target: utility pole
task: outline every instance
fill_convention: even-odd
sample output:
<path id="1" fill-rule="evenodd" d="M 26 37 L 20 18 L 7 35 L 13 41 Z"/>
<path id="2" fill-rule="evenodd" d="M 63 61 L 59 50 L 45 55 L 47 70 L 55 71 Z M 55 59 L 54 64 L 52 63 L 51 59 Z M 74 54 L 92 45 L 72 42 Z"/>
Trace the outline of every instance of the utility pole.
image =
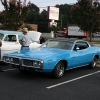
<path id="1" fill-rule="evenodd" d="M 61 29 L 62 27 L 62 19 L 63 15 L 61 15 Z"/>

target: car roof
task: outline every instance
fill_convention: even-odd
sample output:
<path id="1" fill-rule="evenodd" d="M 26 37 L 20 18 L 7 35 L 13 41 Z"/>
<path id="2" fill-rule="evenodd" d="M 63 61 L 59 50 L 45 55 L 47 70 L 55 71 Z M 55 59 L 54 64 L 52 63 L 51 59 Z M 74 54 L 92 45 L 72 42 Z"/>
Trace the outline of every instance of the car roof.
<path id="1" fill-rule="evenodd" d="M 76 40 L 76 42 L 79 41 L 87 42 L 90 46 L 94 46 L 95 45 L 87 41 L 78 39 L 72 38 L 73 39 L 67 38 L 55 38 L 53 39 L 48 39 L 51 41 L 64 41 L 68 42 L 66 41 L 74 43 Z"/>
<path id="2" fill-rule="evenodd" d="M 74 39 L 62 38 L 55 38 L 53 39 L 48 39 L 51 41 L 64 41 L 73 42 L 78 41 L 78 39 Z M 79 40 L 82 41 L 84 40 Z"/>
<path id="3" fill-rule="evenodd" d="M 22 32 L 14 31 L 2 30 L 0 30 L 0 33 L 5 34 L 12 34 L 10 35 L 15 34 L 22 34 Z"/>
<path id="4" fill-rule="evenodd" d="M 78 41 L 82 42 L 80 41 L 86 42 L 90 45 L 92 46 L 93 44 L 87 41 L 78 39 L 72 38 L 73 39 L 67 38 L 52 38 L 54 39 L 49 39 L 49 41 L 61 41 L 72 42 L 73 43 Z"/>

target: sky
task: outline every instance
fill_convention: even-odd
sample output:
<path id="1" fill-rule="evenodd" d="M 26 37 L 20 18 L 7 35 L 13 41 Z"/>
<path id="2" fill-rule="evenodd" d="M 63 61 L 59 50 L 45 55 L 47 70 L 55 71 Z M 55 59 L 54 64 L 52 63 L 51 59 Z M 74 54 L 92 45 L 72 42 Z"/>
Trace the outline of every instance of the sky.
<path id="1" fill-rule="evenodd" d="M 31 1 L 31 3 L 35 3 L 34 4 L 38 6 L 36 7 L 40 7 L 42 9 L 46 9 L 48 5 L 49 6 L 55 6 L 57 4 L 67 4 L 65 3 L 69 4 L 76 3 L 78 1 L 76 0 L 25 0 L 28 1 L 26 2 Z M 2 11 L 4 9 L 0 1 L 0 11 Z M 9 1 L 10 0 L 8 0 L 8 1 Z M 24 0 L 22 0 L 22 1 L 23 1 Z"/>

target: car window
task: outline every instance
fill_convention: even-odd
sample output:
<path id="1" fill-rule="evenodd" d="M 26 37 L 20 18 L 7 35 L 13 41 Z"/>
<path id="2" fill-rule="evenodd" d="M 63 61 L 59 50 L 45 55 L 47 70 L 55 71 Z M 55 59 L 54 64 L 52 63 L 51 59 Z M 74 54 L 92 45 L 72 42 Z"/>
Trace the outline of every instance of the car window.
<path id="1" fill-rule="evenodd" d="M 17 41 L 16 35 L 7 35 L 4 39 L 4 41 L 15 42 Z"/>
<path id="2" fill-rule="evenodd" d="M 18 35 L 19 42 L 21 39 L 22 41 L 22 35 Z"/>
<path id="3" fill-rule="evenodd" d="M 52 47 L 56 48 L 58 44 L 58 42 L 51 41 L 53 42 L 46 42 L 41 45 L 41 47 L 45 47 L 54 48 Z"/>
<path id="4" fill-rule="evenodd" d="M 44 43 L 39 47 L 41 47 L 54 48 L 64 49 L 69 50 L 73 49 L 72 48 L 73 43 L 72 42 L 60 41 L 48 41 Z"/>
<path id="5" fill-rule="evenodd" d="M 78 46 L 79 50 L 82 50 L 88 48 L 90 46 L 86 43 L 88 42 L 80 41 L 82 42 L 76 42 L 75 47 L 74 46 L 74 50 L 76 46 L 77 48 Z"/>
<path id="6" fill-rule="evenodd" d="M 4 36 L 4 34 L 0 33 L 0 40 L 2 40 Z"/>

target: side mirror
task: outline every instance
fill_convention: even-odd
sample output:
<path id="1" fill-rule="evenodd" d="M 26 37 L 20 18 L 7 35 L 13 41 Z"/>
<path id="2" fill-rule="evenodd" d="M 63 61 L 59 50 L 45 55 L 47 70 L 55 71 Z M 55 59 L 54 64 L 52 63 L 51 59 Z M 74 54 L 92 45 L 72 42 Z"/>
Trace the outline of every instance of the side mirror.
<path id="1" fill-rule="evenodd" d="M 78 51 L 76 50 L 80 50 L 79 49 L 78 45 L 75 50 Z"/>
<path id="2" fill-rule="evenodd" d="M 80 49 L 78 46 L 75 46 L 74 50 L 76 51 Z"/>

